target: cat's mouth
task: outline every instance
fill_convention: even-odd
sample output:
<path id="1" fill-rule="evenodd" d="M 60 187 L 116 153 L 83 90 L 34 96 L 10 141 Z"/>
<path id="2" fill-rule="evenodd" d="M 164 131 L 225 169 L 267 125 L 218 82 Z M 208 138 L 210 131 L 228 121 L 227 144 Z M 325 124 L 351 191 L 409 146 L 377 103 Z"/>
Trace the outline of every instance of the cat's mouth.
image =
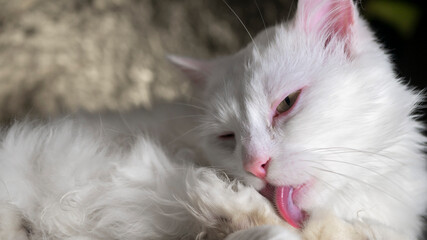
<path id="1" fill-rule="evenodd" d="M 297 201 L 302 192 L 303 188 L 307 185 L 304 184 L 297 187 L 287 186 L 280 186 L 276 187 L 269 184 L 267 184 L 260 192 L 263 196 L 270 200 L 276 207 L 277 210 L 281 217 L 285 220 L 291 225 L 296 228 L 301 228 L 308 215 L 304 210 L 300 209 L 297 205 Z"/>

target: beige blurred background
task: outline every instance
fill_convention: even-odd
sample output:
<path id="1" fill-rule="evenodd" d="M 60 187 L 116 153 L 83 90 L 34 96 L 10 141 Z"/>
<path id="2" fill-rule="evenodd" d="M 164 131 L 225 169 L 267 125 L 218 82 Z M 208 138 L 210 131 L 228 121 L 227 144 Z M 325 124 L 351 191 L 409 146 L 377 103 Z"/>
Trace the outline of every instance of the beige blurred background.
<path id="1" fill-rule="evenodd" d="M 84 111 L 125 110 L 141 106 L 148 107 L 153 99 L 171 100 L 184 95 L 188 95 L 190 91 L 188 82 L 183 81 L 183 76 L 166 61 L 165 56 L 169 53 L 205 58 L 231 53 L 237 50 L 249 41 L 248 35 L 236 17 L 222 0 L 51 0 L 0 0 L 0 122 L 29 115 L 41 117 L 84 110 Z M 267 1 L 242 1 L 228 0 L 229 5 L 246 24 L 253 35 L 264 28 L 263 19 L 270 26 L 288 17 L 291 1 L 287 0 Z"/>
<path id="2" fill-rule="evenodd" d="M 190 94 L 189 84 L 184 80 L 182 75 L 166 61 L 165 56 L 169 53 L 205 58 L 232 53 L 251 41 L 242 25 L 223 0 L 0 0 L 0 122 L 29 115 L 40 117 L 79 111 L 123 111 L 138 107 L 149 107 L 153 99 L 171 100 Z M 425 88 L 427 76 L 425 69 L 427 52 L 425 32 L 427 24 L 426 1 L 410 0 L 364 0 L 358 1 L 362 13 L 369 21 L 397 64 L 397 73 L 419 88 Z M 290 9 L 295 9 L 298 0 L 226 0 L 254 36 L 266 26 L 271 26 L 292 16 Z"/>

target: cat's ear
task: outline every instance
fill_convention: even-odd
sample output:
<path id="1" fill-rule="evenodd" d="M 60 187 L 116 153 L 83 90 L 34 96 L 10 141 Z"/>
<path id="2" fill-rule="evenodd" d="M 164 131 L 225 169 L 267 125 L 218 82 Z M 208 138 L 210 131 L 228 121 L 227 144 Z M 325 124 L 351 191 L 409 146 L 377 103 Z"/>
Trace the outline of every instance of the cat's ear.
<path id="1" fill-rule="evenodd" d="M 203 84 L 207 80 L 206 79 L 211 73 L 213 67 L 213 63 L 211 61 L 195 59 L 191 58 L 178 56 L 174 55 L 168 55 L 167 57 L 170 62 L 177 67 L 191 80 L 196 84 L 199 85 Z"/>
<path id="2" fill-rule="evenodd" d="M 296 24 L 307 32 L 316 34 L 320 37 L 325 40 L 325 47 L 334 36 L 340 40 L 345 41 L 348 48 L 352 40 L 352 30 L 356 20 L 357 13 L 357 9 L 352 0 L 299 0 L 296 15 Z"/>

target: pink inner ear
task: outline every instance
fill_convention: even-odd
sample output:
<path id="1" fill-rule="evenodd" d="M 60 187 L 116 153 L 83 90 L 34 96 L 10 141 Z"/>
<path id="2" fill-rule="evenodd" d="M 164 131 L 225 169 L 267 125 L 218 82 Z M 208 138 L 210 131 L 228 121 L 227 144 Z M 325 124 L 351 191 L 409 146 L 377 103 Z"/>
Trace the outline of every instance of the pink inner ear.
<path id="1" fill-rule="evenodd" d="M 343 39 L 348 39 L 350 37 L 351 27 L 354 22 L 354 6 L 352 0 L 300 0 L 298 7 L 297 14 L 300 22 L 308 32 L 315 32 L 321 35 L 327 34 L 329 38 L 333 35 L 337 36 Z"/>

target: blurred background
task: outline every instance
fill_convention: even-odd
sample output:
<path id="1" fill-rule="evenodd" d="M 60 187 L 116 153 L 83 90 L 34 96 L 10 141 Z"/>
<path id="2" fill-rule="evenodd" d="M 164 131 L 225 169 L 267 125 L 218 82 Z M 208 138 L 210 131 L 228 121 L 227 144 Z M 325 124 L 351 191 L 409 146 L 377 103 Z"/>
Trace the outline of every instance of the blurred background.
<path id="1" fill-rule="evenodd" d="M 122 111 L 140 106 L 149 107 L 153 98 L 169 100 L 188 94 L 190 90 L 187 82 L 181 76 L 164 58 L 169 53 L 205 58 L 232 53 L 251 41 L 242 25 L 222 0 L 17 0 L 0 0 L 0 122 L 28 115 L 45 116 L 82 110 L 89 111 L 118 110 Z M 377 35 L 393 57 L 399 75 L 420 88 L 425 88 L 426 44 L 426 9 L 424 1 L 400 0 L 363 0 L 360 4 L 361 12 L 377 31 Z M 297 0 L 226 0 L 254 36 L 265 27 L 270 26 L 292 17 Z"/>
<path id="2" fill-rule="evenodd" d="M 237 18 L 222 0 L 0 0 L 0 123 L 29 115 L 42 117 L 78 111 L 126 110 L 141 106 L 149 108 L 153 99 L 172 100 L 190 93 L 189 85 L 178 71 L 169 65 L 165 58 L 168 53 L 206 58 L 232 53 L 250 41 L 249 36 Z M 360 9 L 363 16 L 368 20 L 396 64 L 396 73 L 418 89 L 426 88 L 427 71 L 426 1 L 404 0 L 360 0 Z M 297 4 L 296 0 L 226 0 L 230 6 L 242 20 L 252 35 L 269 26 L 290 18 Z"/>

